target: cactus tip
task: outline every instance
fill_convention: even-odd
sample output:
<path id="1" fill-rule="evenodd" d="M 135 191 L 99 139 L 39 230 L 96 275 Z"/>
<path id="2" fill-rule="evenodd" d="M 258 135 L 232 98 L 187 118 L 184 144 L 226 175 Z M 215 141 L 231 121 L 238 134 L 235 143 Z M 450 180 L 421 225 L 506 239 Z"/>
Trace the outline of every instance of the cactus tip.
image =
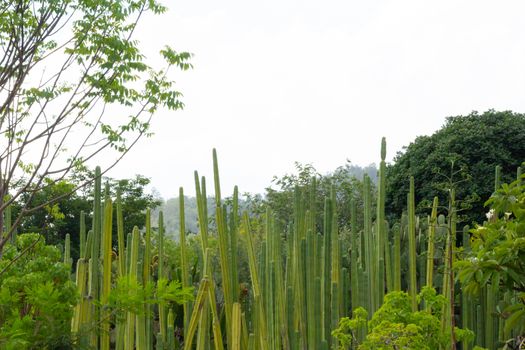
<path id="1" fill-rule="evenodd" d="M 386 157 L 386 138 L 384 137 L 382 137 L 381 146 L 381 160 L 384 161 Z"/>

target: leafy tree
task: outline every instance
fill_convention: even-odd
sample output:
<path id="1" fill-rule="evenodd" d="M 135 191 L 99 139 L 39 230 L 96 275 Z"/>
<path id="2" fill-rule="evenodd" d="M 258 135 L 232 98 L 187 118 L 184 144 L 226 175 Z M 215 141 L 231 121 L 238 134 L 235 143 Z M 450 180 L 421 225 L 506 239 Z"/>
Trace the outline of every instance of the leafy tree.
<path id="1" fill-rule="evenodd" d="M 318 227 L 322 228 L 322 216 L 325 198 L 329 197 L 333 187 L 336 197 L 336 205 L 338 213 L 339 227 L 344 228 L 350 226 L 350 205 L 351 201 L 355 201 L 358 211 L 358 226 L 362 226 L 363 214 L 363 208 L 362 195 L 363 187 L 362 178 L 357 178 L 356 175 L 367 174 L 372 179 L 377 179 L 377 170 L 373 164 L 362 169 L 349 163 L 339 167 L 332 172 L 325 175 L 319 174 L 315 168 L 310 164 L 305 164 L 295 163 L 296 173 L 286 174 L 281 177 L 274 177 L 273 182 L 278 188 L 270 187 L 266 189 L 266 193 L 265 200 L 260 204 L 270 206 L 280 224 L 286 228 L 293 215 L 294 199 L 296 187 L 305 198 L 308 198 L 309 192 L 311 191 L 312 179 L 316 178 L 316 204 L 318 215 L 317 219 Z"/>
<path id="2" fill-rule="evenodd" d="M 190 68 L 189 53 L 178 53 L 167 46 L 159 52 L 165 61 L 165 66 L 159 69 L 149 66 L 134 37 L 139 21 L 146 13 L 161 14 L 167 9 L 154 0 L 13 0 L 0 3 L 0 46 L 4 49 L 0 61 L 0 134 L 2 138 L 0 158 L 0 199 L 10 194 L 9 200 L 0 205 L 1 215 L 8 204 L 19 200 L 25 194 L 19 215 L 12 228 L 16 229 L 23 216 L 53 203 L 57 198 L 53 198 L 47 203 L 33 204 L 36 194 L 54 184 L 46 179 L 56 182 L 66 179 L 71 170 L 84 168 L 87 162 L 99 161 L 101 155 L 114 160 L 107 164 L 103 172 L 119 161 L 142 136 L 149 136 L 151 117 L 159 108 L 180 109 L 183 105 L 170 73 L 170 67 L 186 70 Z M 9 240 L 10 232 L 0 238 L 0 252 Z M 4 227 L 0 214 L 0 228 Z"/>
<path id="3" fill-rule="evenodd" d="M 456 198 L 462 199 L 464 204 L 463 219 L 466 223 L 483 221 L 483 202 L 489 198 L 494 189 L 494 172 L 496 165 L 502 166 L 502 178 L 505 182 L 514 178 L 516 169 L 525 159 L 525 115 L 507 111 L 499 112 L 490 110 L 481 114 L 474 112 L 466 116 L 447 117 L 445 125 L 431 136 L 420 136 L 402 152 L 398 153 L 393 162 L 387 169 L 387 197 L 386 210 L 396 218 L 405 208 L 410 176 L 415 176 L 416 200 L 421 211 L 428 207 L 426 200 L 439 196 L 441 203 L 446 203 L 449 183 L 460 183 L 456 187 Z"/>
<path id="4" fill-rule="evenodd" d="M 67 233 L 71 233 L 74 250 L 78 246 L 79 242 L 78 236 L 80 221 L 80 212 L 83 211 L 89 214 L 92 209 L 92 203 L 87 200 L 81 193 L 74 191 L 75 185 L 69 181 L 63 180 L 57 182 L 47 179 L 49 185 L 36 193 L 33 198 L 33 204 L 42 207 L 25 216 L 18 227 L 18 231 L 22 233 L 32 232 L 42 234 L 48 243 L 53 245 L 62 244 Z M 17 215 L 23 205 L 24 201 L 29 194 L 25 192 L 14 205 L 14 214 Z M 60 198 L 59 200 L 49 203 L 52 198 Z"/>
<path id="5" fill-rule="evenodd" d="M 482 226 L 478 226 L 472 230 L 471 251 L 463 251 L 462 259 L 455 263 L 458 278 L 463 284 L 463 291 L 478 294 L 484 286 L 497 284 L 501 293 L 515 296 L 507 299 L 503 303 L 501 316 L 505 318 L 505 327 L 507 331 L 514 329 L 523 337 L 525 332 L 525 196 L 525 175 L 510 184 L 505 184 L 485 203 L 491 206 L 488 216 L 489 221 Z M 514 340 L 519 343 L 518 339 Z"/>
<path id="6" fill-rule="evenodd" d="M 70 267 L 62 262 L 61 252 L 54 246 L 46 245 L 43 237 L 37 234 L 18 235 L 16 245 L 7 245 L 4 254 L 0 260 L 0 349 L 65 349 L 71 347 L 70 326 L 74 306 L 77 301 L 77 288 L 70 278 Z"/>

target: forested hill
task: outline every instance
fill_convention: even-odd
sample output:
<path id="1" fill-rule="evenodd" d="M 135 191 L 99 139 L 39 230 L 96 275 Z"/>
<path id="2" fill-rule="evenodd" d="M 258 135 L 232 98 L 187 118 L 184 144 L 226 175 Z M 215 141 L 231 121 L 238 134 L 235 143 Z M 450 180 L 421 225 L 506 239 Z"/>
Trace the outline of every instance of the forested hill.
<path id="1" fill-rule="evenodd" d="M 271 183 L 276 184 L 281 179 L 293 177 L 296 178 L 307 169 L 308 175 L 316 174 L 320 177 L 330 177 L 337 173 L 339 176 L 344 173 L 346 177 L 350 178 L 354 177 L 361 180 L 366 173 L 375 184 L 377 177 L 377 168 L 375 164 L 372 164 L 362 167 L 347 162 L 344 166 L 339 167 L 335 170 L 325 175 L 321 175 L 310 165 L 296 164 L 296 174 L 287 174 L 280 177 L 276 177 Z M 180 205 L 179 197 L 174 197 L 166 200 L 156 209 L 152 213 L 152 218 L 153 222 L 157 222 L 158 218 L 158 213 L 162 210 L 164 214 L 164 219 L 166 232 L 177 239 L 179 235 L 180 221 Z M 187 232 L 198 233 L 198 214 L 196 198 L 185 196 L 184 200 L 185 206 L 185 223 Z M 241 211 L 242 210 L 251 206 L 263 203 L 266 199 L 267 193 L 263 194 L 255 194 L 243 193 L 241 188 L 240 190 L 242 194 L 239 199 Z M 215 203 L 212 197 L 208 197 L 208 217 L 214 217 L 215 207 Z"/>

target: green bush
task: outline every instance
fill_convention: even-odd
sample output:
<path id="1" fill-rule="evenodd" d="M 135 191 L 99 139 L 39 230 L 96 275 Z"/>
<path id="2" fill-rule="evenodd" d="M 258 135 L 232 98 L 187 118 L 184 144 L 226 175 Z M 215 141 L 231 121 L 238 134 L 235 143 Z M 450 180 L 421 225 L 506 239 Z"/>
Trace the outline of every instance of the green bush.
<path id="1" fill-rule="evenodd" d="M 382 349 L 387 350 L 405 349 L 422 350 L 436 350 L 450 347 L 449 332 L 442 332 L 441 311 L 446 301 L 442 295 L 437 295 L 434 289 L 429 287 L 424 287 L 418 297 L 419 302 L 427 306 L 424 310 L 413 312 L 410 298 L 407 293 L 398 291 L 389 293 L 385 296 L 384 303 L 367 323 L 367 312 L 362 308 L 355 309 L 353 318 L 342 318 L 337 329 L 332 333 L 344 350 L 350 347 L 362 350 Z M 472 341 L 474 334 L 470 331 L 456 328 L 454 333 L 457 341 L 467 340 Z M 364 332 L 365 336 L 361 336 Z"/>
<path id="2" fill-rule="evenodd" d="M 44 238 L 36 233 L 18 235 L 16 245 L 10 245 L 6 247 L 0 261 L 0 348 L 5 349 L 71 349 L 70 323 L 73 313 L 73 308 L 77 301 L 77 290 L 70 277 L 70 268 L 62 262 L 62 255 L 57 247 L 46 245 Z"/>

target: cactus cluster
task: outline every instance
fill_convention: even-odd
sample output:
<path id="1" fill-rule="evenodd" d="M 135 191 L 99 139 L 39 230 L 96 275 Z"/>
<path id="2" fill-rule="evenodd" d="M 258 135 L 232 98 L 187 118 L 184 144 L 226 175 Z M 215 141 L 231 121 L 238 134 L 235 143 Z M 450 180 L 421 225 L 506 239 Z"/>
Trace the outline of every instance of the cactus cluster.
<path id="1" fill-rule="evenodd" d="M 433 287 L 448 300 L 441 313 L 444 334 L 455 344 L 454 328 L 456 324 L 475 331 L 477 337 L 474 342 L 463 344 L 463 349 L 472 349 L 474 343 L 495 350 L 497 340 L 509 335 L 495 316 L 502 300 L 509 300 L 516 295 L 499 295 L 498 276 L 476 297 L 456 291 L 452 266 L 457 253 L 455 197 L 452 190 L 446 216 L 438 215 L 438 201 L 435 197 L 429 218 L 416 217 L 414 178 L 409 178 L 410 188 L 407 198 L 407 209 L 398 223 L 390 227 L 385 215 L 385 171 L 386 143 L 383 138 L 374 217 L 372 206 L 373 197 L 371 179 L 365 175 L 363 179 L 364 225 L 359 228 L 355 201 L 350 204 L 351 222 L 348 241 L 344 239 L 338 226 L 335 188 L 325 200 L 323 209 L 316 204 L 317 186 L 315 177 L 307 188 L 295 187 L 293 220 L 289 227 L 280 227 L 271 210 L 267 208 L 262 232 L 252 229 L 252 219 L 247 212 L 239 213 L 239 198 L 237 186 L 228 204 L 222 199 L 217 154 L 213 151 L 215 214 L 208 216 L 206 178 L 194 172 L 198 212 L 200 250 L 196 273 L 191 273 L 185 224 L 184 191 L 179 189 L 180 211 L 180 265 L 175 273 L 167 269 L 169 259 L 164 248 L 166 238 L 161 211 L 156 232 L 152 228 L 150 210 L 146 212 L 144 233 L 135 228 L 125 236 L 120 195 L 117 191 L 115 206 L 108 194 L 102 204 L 100 170 L 96 170 L 92 228 L 86 233 L 86 215 L 81 213 L 80 238 L 80 257 L 77 262 L 75 278 L 80 297 L 71 326 L 80 346 L 102 349 L 247 349 L 338 349 L 339 345 L 331 335 L 341 317 L 350 316 L 359 306 L 365 308 L 371 315 L 382 306 L 386 292 L 408 290 L 413 311 L 422 310 L 429 306 L 419 304 L 416 296 L 423 286 Z M 194 300 L 186 300 L 179 315 L 171 305 L 162 300 L 148 301 L 146 289 L 151 288 L 161 290 L 172 279 L 179 279 L 183 289 L 195 287 Z M 129 307 L 123 315 L 115 314 L 110 306 L 112 290 L 120 281 L 141 285 L 143 289 L 130 290 L 129 299 L 142 299 L 138 307 Z M 240 254 L 247 254 L 250 282 L 240 281 L 238 258 Z M 112 249 L 112 223 L 115 219 L 117 224 L 117 248 Z M 71 264 L 69 239 L 65 239 L 64 262 Z M 463 250 L 469 250 L 469 229 L 463 228 Z M 354 336 L 361 340 L 367 335 L 365 327 Z M 175 319 L 183 326 L 176 337 Z M 459 317 L 456 313 L 457 305 L 462 305 Z M 495 182 L 498 186 L 499 173 L 497 169 Z M 217 244 L 212 248 L 210 236 Z M 209 222 L 214 222 L 214 229 L 209 228 Z M 316 220 L 321 215 L 322 223 Z"/>

